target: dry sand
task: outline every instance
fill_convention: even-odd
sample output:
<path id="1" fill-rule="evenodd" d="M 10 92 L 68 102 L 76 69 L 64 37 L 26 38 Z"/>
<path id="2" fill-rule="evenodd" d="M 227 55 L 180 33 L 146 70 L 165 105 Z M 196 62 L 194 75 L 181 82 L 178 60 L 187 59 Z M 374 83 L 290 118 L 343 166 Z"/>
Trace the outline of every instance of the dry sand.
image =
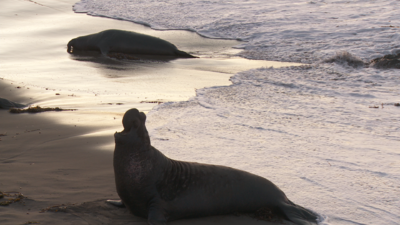
<path id="1" fill-rule="evenodd" d="M 114 113 L 93 113 L 89 111 L 57 112 L 49 112 L 34 114 L 11 114 L 6 110 L 0 110 L 0 191 L 5 192 L 21 192 L 25 198 L 8 206 L 0 206 L 0 224 L 28 224 L 28 222 L 43 224 L 147 224 L 146 219 L 136 217 L 128 213 L 126 209 L 114 207 L 105 203 L 105 199 L 119 199 L 115 190 L 112 162 L 113 146 L 113 133 L 122 128 L 121 124 L 122 112 Z M 16 102 L 27 104 L 43 101 L 61 103 L 60 97 L 48 92 L 39 91 L 34 88 L 19 87 L 19 84 L 12 84 L 9 80 L 0 78 L 0 97 Z M 70 17 L 65 13 L 74 1 L 68 0 L 59 2 L 56 8 L 47 6 L 48 1 L 20 1 L 14 2 L 6 1 L 1 2 L 4 11 L 6 6 L 12 11 L 16 7 L 25 8 L 19 15 L 15 14 L 12 20 L 21 21 L 28 20 L 36 13 Z M 220 216 L 174 221 L 168 224 L 274 224 L 269 222 L 256 220 L 247 216 L 224 215 Z M 21 53 L 4 50 L 17 60 L 24 57 L 21 46 Z M 84 15 L 76 15 L 81 17 L 82 25 L 94 18 Z M 46 211 L 49 207 L 67 205 L 66 211 L 59 207 Z M 25 69 L 23 60 L 19 66 L 21 70 Z M 51 48 L 42 53 L 51 54 Z M 84 29 L 84 24 L 76 29 Z M 53 49 L 60 46 L 52 46 Z"/>

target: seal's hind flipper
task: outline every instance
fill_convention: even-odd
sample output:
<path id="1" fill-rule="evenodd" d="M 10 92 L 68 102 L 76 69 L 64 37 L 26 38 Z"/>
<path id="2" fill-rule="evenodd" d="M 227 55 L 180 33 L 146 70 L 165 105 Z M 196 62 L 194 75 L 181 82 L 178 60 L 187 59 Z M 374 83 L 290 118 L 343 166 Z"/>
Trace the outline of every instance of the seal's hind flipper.
<path id="1" fill-rule="evenodd" d="M 191 55 L 183 51 L 177 50 L 176 49 L 175 54 L 178 56 L 184 58 L 198 58 L 198 57 Z"/>
<path id="2" fill-rule="evenodd" d="M 296 223 L 294 224 L 303 225 L 313 225 L 317 224 L 317 215 L 311 211 L 307 209 L 290 202 L 292 204 L 284 204 L 284 205 L 280 207 L 282 211 L 282 213 L 286 216 L 289 221 Z"/>
<path id="3" fill-rule="evenodd" d="M 122 201 L 123 200 L 106 200 L 106 202 L 112 205 L 119 207 L 124 208 L 125 206 Z"/>

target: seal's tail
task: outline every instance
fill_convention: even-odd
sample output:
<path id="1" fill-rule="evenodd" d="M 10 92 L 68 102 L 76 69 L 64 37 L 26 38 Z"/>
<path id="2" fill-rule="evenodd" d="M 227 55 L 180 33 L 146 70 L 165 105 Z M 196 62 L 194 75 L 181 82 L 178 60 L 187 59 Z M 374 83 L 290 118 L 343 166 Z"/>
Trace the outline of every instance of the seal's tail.
<path id="1" fill-rule="evenodd" d="M 296 224 L 301 225 L 313 225 L 317 224 L 317 215 L 311 211 L 307 209 L 295 204 L 290 201 L 289 200 L 290 204 L 285 204 L 281 207 L 282 211 L 282 212 L 287 218 L 288 219 Z"/>
<path id="2" fill-rule="evenodd" d="M 198 57 L 191 55 L 183 51 L 177 50 L 175 52 L 177 56 L 184 58 L 198 58 Z"/>

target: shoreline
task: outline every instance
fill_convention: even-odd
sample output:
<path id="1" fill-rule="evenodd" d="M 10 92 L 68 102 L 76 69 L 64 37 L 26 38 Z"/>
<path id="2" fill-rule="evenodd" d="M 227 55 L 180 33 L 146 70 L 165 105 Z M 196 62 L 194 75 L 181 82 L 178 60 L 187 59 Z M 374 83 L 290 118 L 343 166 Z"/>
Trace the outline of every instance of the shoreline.
<path id="1" fill-rule="evenodd" d="M 158 102 L 185 101 L 196 95 L 195 90 L 206 87 L 231 85 L 230 77 L 239 72 L 262 67 L 278 67 L 295 65 L 291 63 L 271 62 L 260 60 L 249 60 L 234 56 L 239 50 L 231 48 L 241 43 L 233 40 L 219 40 L 204 38 L 192 32 L 184 31 L 158 31 L 131 22 L 90 16 L 72 12 L 71 5 L 76 1 L 70 0 L 63 2 L 46 2 L 47 7 L 24 1 L 14 2 L 10 0 L 5 0 L 0 18 L 3 22 L 3 28 L 0 32 L 2 37 L 0 56 L 2 63 L 0 70 L 0 78 L 12 81 L 19 86 L 38 90 L 33 103 L 49 107 L 56 107 L 115 113 L 124 113 L 127 108 L 136 108 L 148 112 L 158 103 L 148 103 L 144 104 L 140 102 Z M 68 40 L 78 37 L 108 29 L 115 29 L 128 30 L 157 37 L 172 43 L 182 50 L 200 57 L 196 59 L 178 59 L 166 62 L 146 60 L 132 61 L 111 59 L 106 57 L 80 56 L 71 55 L 66 52 Z M 57 98 L 49 98 L 48 92 L 54 95 L 59 94 Z"/>

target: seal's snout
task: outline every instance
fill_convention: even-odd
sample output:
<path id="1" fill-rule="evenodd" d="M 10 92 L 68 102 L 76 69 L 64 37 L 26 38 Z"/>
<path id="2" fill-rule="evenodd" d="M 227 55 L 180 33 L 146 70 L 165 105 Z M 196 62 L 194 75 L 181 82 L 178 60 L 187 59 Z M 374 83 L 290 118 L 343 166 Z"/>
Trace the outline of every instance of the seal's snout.
<path id="1" fill-rule="evenodd" d="M 143 112 L 139 112 L 137 109 L 133 108 L 133 109 L 128 110 L 124 115 L 122 122 L 124 129 L 123 131 L 117 134 L 117 136 L 122 138 L 123 137 L 125 141 L 127 137 L 129 140 L 139 142 L 145 145 L 150 145 L 150 140 L 145 124 L 146 116 Z"/>
<path id="2" fill-rule="evenodd" d="M 124 132 L 129 132 L 133 127 L 133 129 L 137 129 L 144 123 L 146 119 L 146 115 L 142 112 L 140 112 L 135 108 L 129 110 L 125 113 L 122 121 L 124 129 Z"/>
<path id="3" fill-rule="evenodd" d="M 67 51 L 68 53 L 72 53 L 73 51 L 72 39 L 69 43 L 68 41 L 67 47 Z"/>
<path id="4" fill-rule="evenodd" d="M 74 52 L 74 48 L 76 43 L 76 38 L 71 40 L 70 40 L 67 45 L 67 51 L 68 53 L 72 53 Z"/>

